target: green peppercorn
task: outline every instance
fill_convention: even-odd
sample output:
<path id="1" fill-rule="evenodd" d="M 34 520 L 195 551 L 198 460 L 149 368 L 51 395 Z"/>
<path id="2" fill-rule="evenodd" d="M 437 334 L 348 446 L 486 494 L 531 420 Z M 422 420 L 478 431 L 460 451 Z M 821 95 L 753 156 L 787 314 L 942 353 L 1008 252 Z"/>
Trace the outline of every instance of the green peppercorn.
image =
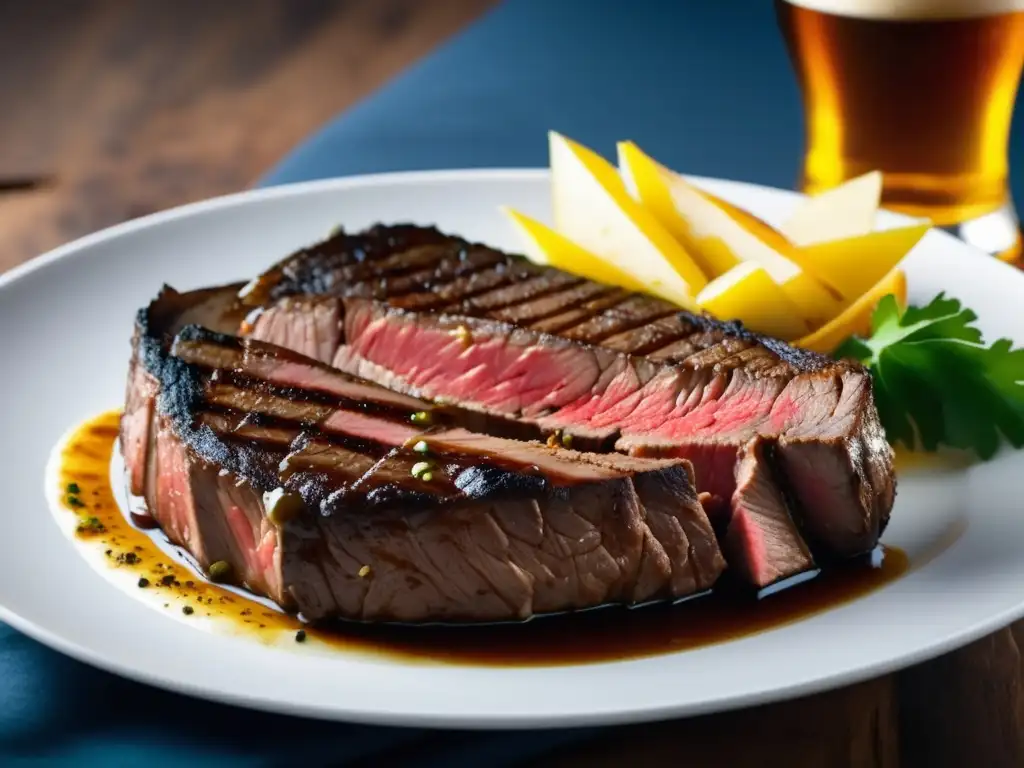
<path id="1" fill-rule="evenodd" d="M 422 461 L 415 463 L 411 469 L 412 476 L 422 480 L 425 474 L 429 473 L 433 466 L 429 461 Z"/>
<path id="2" fill-rule="evenodd" d="M 305 642 L 307 636 L 305 630 L 301 629 L 296 632 L 295 637 L 295 641 L 301 643 Z"/>
<path id="3" fill-rule="evenodd" d="M 413 445 L 413 451 L 423 454 L 427 454 L 429 451 L 429 447 L 428 443 L 424 440 L 420 440 Z"/>
<path id="4" fill-rule="evenodd" d="M 570 434 L 563 434 L 561 441 L 562 445 L 567 449 L 571 449 L 573 442 L 573 436 Z"/>
<path id="5" fill-rule="evenodd" d="M 298 516 L 304 507 L 303 499 L 298 494 L 287 491 L 283 488 L 278 488 L 273 491 L 264 494 L 264 504 L 268 520 L 274 525 L 279 527 Z"/>
<path id="6" fill-rule="evenodd" d="M 432 423 L 433 419 L 431 412 L 427 411 L 419 411 L 414 413 L 410 416 L 410 420 L 415 424 L 424 425 L 428 425 Z"/>
<path id="7" fill-rule="evenodd" d="M 209 566 L 208 575 L 212 581 L 219 582 L 227 580 L 230 576 L 232 572 L 232 565 L 226 561 L 216 561 Z"/>
<path id="8" fill-rule="evenodd" d="M 422 474 L 420 479 L 424 482 L 431 482 L 433 478 L 432 473 L 428 471 Z"/>
<path id="9" fill-rule="evenodd" d="M 146 577 L 140 577 L 138 581 L 138 588 L 145 588 L 149 586 L 150 582 Z"/>
<path id="10" fill-rule="evenodd" d="M 183 614 L 188 615 L 192 615 L 194 612 L 194 608 L 193 610 L 192 606 L 187 605 L 182 608 L 182 610 Z"/>

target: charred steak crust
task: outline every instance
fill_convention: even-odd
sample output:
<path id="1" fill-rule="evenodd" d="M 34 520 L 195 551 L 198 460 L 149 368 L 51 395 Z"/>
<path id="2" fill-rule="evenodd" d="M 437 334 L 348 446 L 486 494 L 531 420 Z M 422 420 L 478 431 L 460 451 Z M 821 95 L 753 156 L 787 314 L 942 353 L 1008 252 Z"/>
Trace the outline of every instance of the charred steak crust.
<path id="1" fill-rule="evenodd" d="M 396 224 L 391 226 L 375 225 L 360 233 L 350 233 L 340 230 L 324 241 L 298 251 L 281 262 L 248 286 L 246 305 L 252 306 L 294 295 L 319 295 L 342 289 L 337 280 L 337 270 L 343 267 L 370 262 L 388 254 L 402 252 L 421 247 L 443 247 L 454 252 L 454 259 L 464 261 L 469 248 L 490 249 L 485 246 L 447 235 L 433 227 L 424 227 L 412 224 Z M 402 265 L 395 270 L 395 274 L 407 274 L 409 268 Z"/>
<path id="2" fill-rule="evenodd" d="M 697 329 L 709 333 L 750 342 L 766 349 L 782 362 L 797 371 L 806 372 L 816 372 L 837 365 L 837 361 L 819 353 L 792 346 L 778 339 L 750 331 L 738 320 L 722 321 L 705 314 L 695 314 L 684 310 L 678 313 L 682 320 Z M 859 364 L 846 362 L 847 364 L 862 368 Z"/>
<path id="3" fill-rule="evenodd" d="M 834 360 L 749 331 L 740 324 L 680 311 L 658 299 L 590 283 L 430 228 L 376 226 L 358 234 L 341 233 L 290 256 L 246 287 L 239 300 L 252 321 L 243 332 L 300 351 L 400 392 L 516 419 L 548 433 L 567 434 L 593 448 L 614 448 L 631 454 L 685 457 L 696 465 L 698 489 L 717 499 L 716 528 L 728 526 L 728 501 L 736 487 L 733 469 L 745 444 L 756 435 L 774 438 L 775 463 L 817 559 L 854 556 L 873 548 L 886 527 L 896 491 L 891 452 L 877 417 L 869 373 L 856 362 Z"/>
<path id="4" fill-rule="evenodd" d="M 725 565 L 692 483 L 692 473 L 684 461 L 591 455 L 475 434 L 445 422 L 424 432 L 439 453 L 433 484 L 412 476 L 410 465 L 423 457 L 404 446 L 409 410 L 429 405 L 376 387 L 364 403 L 351 397 L 374 386 L 296 354 L 255 341 L 245 341 L 195 325 L 203 322 L 223 331 L 239 321 L 229 302 L 234 287 L 184 294 L 167 289 L 138 316 L 121 439 L 134 491 L 144 495 L 151 513 L 172 540 L 188 549 L 205 568 L 218 559 L 229 563 L 237 581 L 312 619 L 335 617 L 381 621 L 507 620 L 610 603 L 632 603 L 683 597 L 710 588 Z M 274 520 L 266 498 L 275 493 L 300 497 L 285 520 Z M 389 421 L 388 408 L 403 414 Z"/>

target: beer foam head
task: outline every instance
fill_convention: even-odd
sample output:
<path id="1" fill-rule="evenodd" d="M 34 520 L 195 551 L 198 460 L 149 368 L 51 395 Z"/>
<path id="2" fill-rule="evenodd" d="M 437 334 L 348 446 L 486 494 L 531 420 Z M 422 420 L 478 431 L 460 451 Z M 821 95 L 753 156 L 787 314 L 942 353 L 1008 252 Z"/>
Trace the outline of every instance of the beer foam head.
<path id="1" fill-rule="evenodd" d="M 876 19 L 905 20 L 948 19 L 984 16 L 1020 11 L 1024 11 L 1024 0 L 785 0 L 791 4 L 824 13 L 842 16 Z"/>

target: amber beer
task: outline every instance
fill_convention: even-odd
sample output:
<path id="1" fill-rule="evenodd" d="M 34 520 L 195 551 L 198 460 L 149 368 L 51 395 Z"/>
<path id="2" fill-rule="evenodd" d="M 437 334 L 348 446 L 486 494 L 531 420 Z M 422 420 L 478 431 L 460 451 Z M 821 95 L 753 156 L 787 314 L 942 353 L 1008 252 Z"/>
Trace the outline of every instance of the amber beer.
<path id="1" fill-rule="evenodd" d="M 807 143 L 803 182 L 805 190 L 815 192 L 875 168 L 884 171 L 884 205 L 913 215 L 928 216 L 939 226 L 967 222 L 1003 208 L 1012 214 L 1008 201 L 1008 138 L 1016 92 L 1024 59 L 1024 0 L 776 0 L 777 15 L 804 95 Z"/>

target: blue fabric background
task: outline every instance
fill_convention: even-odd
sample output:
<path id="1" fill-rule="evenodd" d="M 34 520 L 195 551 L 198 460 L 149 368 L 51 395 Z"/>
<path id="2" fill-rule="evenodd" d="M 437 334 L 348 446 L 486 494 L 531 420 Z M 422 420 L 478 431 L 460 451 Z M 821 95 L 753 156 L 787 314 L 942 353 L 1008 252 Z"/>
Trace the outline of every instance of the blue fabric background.
<path id="1" fill-rule="evenodd" d="M 270 184 L 357 173 L 452 167 L 546 165 L 546 131 L 553 127 L 609 155 L 617 139 L 632 138 L 670 166 L 689 172 L 791 187 L 795 181 L 803 140 L 799 97 L 768 0 L 510 0 L 310 139 L 264 178 Z M 68 659 L 0 624 L 0 765 L 13 766 L 40 759 L 67 765 L 227 766 L 330 765 L 502 766 L 528 762 L 532 756 L 588 734 L 581 732 L 437 734 L 425 731 L 359 727 L 262 714 L 186 698 L 129 682 Z M 1018 119 L 1012 153 L 1019 199 L 1024 199 L 1024 137 Z"/>

